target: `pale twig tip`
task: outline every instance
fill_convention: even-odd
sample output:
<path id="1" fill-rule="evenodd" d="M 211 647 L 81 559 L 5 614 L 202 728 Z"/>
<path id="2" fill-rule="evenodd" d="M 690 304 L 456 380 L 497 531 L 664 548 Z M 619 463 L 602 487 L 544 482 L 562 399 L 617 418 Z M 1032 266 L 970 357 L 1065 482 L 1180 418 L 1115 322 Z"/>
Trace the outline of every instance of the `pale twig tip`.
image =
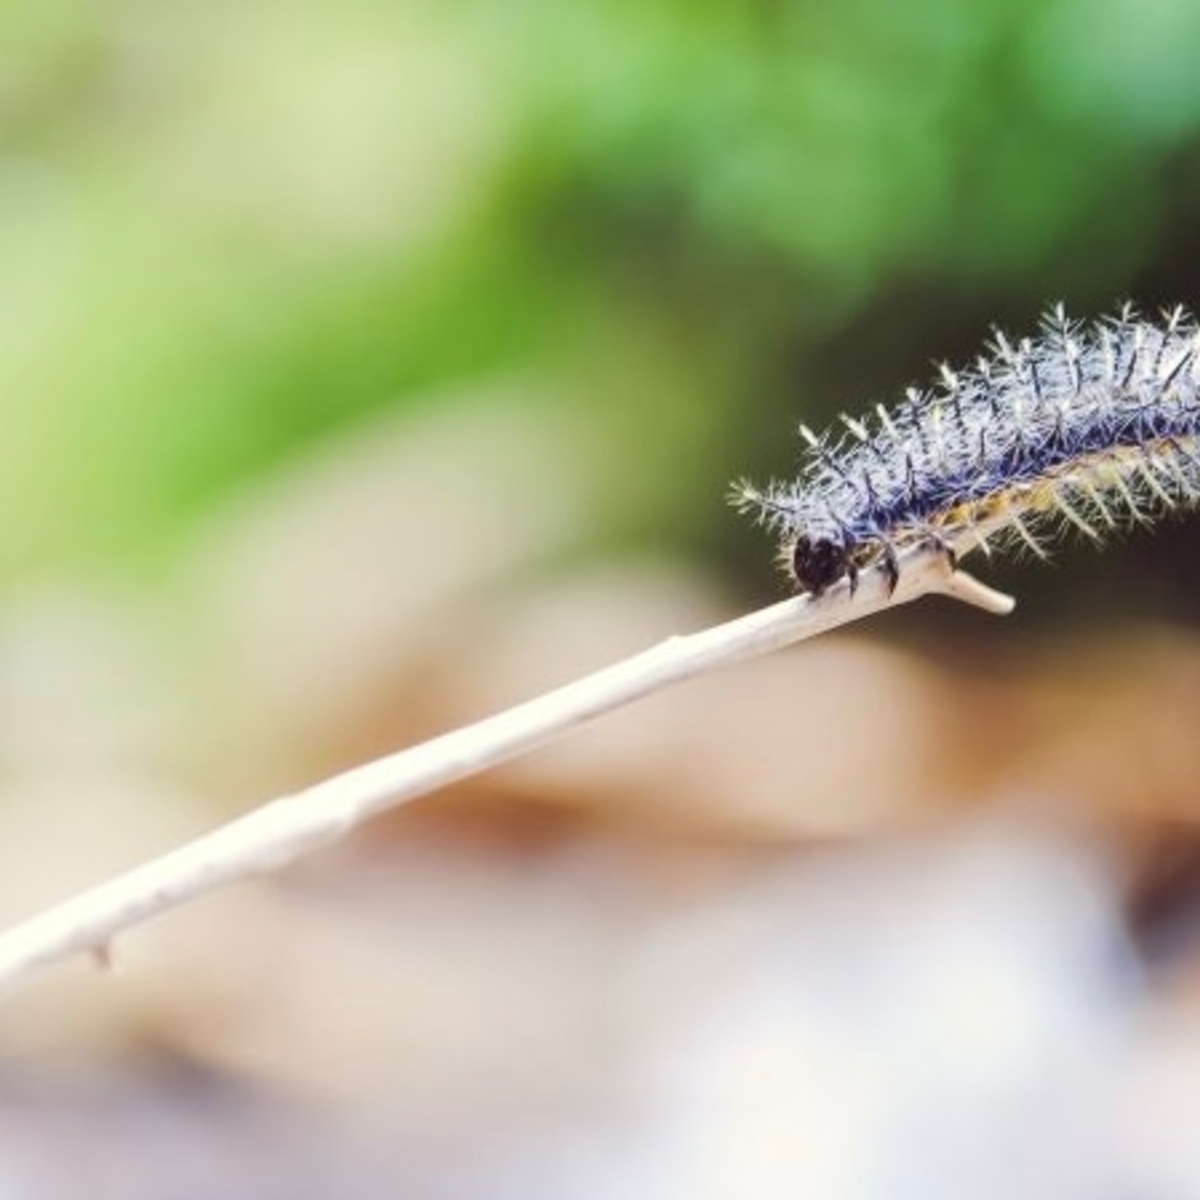
<path id="1" fill-rule="evenodd" d="M 996 615 L 1008 615 L 1016 608 L 1015 597 L 986 585 L 969 573 L 960 569 L 954 569 L 949 572 L 944 582 L 938 590 L 951 597 L 979 608 Z"/>

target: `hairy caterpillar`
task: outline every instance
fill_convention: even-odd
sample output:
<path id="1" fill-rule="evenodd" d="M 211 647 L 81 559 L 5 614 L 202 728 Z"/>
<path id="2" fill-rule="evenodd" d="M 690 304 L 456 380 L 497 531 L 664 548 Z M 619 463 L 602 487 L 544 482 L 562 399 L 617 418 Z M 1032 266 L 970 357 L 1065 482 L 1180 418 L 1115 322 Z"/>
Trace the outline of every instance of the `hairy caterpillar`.
<path id="1" fill-rule="evenodd" d="M 1117 316 L 1086 325 L 1069 319 L 1059 305 L 1043 318 L 1039 335 L 1013 343 L 999 332 L 973 367 L 958 372 L 942 365 L 940 382 L 931 390 L 909 389 L 903 402 L 890 411 L 879 405 L 868 422 L 841 416 L 845 430 L 818 436 L 802 424 L 807 450 L 800 480 L 759 489 L 743 481 L 734 486 L 733 503 L 752 512 L 780 538 L 780 557 L 800 590 L 818 594 L 845 577 L 852 591 L 862 569 L 881 568 L 894 589 L 899 576 L 898 553 L 915 544 L 935 545 L 952 558 L 1003 541 L 1019 543 L 1044 558 L 1046 536 L 1068 526 L 1096 542 L 1123 523 L 1139 523 L 1174 508 L 1200 504 L 1200 328 L 1182 307 L 1164 314 L 1160 322 L 1146 321 L 1127 304 Z"/>

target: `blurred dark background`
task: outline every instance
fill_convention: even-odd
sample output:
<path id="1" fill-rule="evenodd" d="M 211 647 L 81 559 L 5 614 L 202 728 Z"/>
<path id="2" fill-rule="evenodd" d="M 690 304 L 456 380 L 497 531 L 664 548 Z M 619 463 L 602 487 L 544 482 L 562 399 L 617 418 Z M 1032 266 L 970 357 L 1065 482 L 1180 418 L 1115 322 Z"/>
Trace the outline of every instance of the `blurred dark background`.
<path id="1" fill-rule="evenodd" d="M 980 351 L 994 326 L 1028 333 L 1053 301 L 1078 316 L 1196 304 L 1200 271 L 1200 7 L 1188 0 L 847 0 L 604 0 L 150 4 L 18 0 L 0 12 L 0 914 L 12 921 L 272 795 L 509 704 L 651 643 L 781 596 L 768 539 L 725 505 L 731 478 L 786 476 L 795 466 L 795 425 L 861 409 Z M 1177 519 L 1100 553 L 1068 545 L 1052 563 L 977 564 L 1021 601 L 1007 622 L 936 601 L 645 703 L 546 752 L 404 811 L 280 877 L 196 905 L 124 940 L 112 978 L 64 969 L 9 1003 L 0 1031 L 0 1199 L 89 1196 L 738 1197 L 1192 1197 L 1200 1195 L 1200 575 L 1197 520 Z"/>

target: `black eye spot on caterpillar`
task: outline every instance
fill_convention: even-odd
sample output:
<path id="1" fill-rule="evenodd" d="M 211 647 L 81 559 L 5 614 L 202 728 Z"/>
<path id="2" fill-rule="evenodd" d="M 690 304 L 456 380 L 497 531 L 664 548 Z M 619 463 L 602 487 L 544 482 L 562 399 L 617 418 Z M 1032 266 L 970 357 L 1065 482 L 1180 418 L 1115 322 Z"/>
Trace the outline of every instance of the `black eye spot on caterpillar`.
<path id="1" fill-rule="evenodd" d="M 939 382 L 928 390 L 909 389 L 904 400 L 864 421 L 842 416 L 843 430 L 817 435 L 801 426 L 807 447 L 799 479 L 759 489 L 743 481 L 734 487 L 733 503 L 754 514 L 780 539 L 780 558 L 800 591 L 817 595 L 845 579 L 852 592 L 862 570 L 882 569 L 893 589 L 899 577 L 899 554 L 916 545 L 933 545 L 951 557 L 1010 543 L 1046 558 L 1048 542 L 1062 530 L 1073 530 L 1098 543 L 1117 530 L 1200 501 L 1200 328 L 1181 307 L 1148 322 L 1127 305 L 1118 315 L 1086 325 L 1069 319 L 1059 306 L 1044 317 L 1038 335 L 1014 343 L 999 332 L 975 365 L 957 372 L 943 365 Z"/>

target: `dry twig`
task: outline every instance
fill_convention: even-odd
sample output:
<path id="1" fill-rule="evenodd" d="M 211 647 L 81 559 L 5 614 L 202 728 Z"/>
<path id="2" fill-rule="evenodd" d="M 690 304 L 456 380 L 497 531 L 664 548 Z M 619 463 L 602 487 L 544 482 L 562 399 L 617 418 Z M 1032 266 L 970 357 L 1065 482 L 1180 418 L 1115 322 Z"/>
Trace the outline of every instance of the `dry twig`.
<path id="1" fill-rule="evenodd" d="M 82 953 L 106 964 L 115 934 L 226 884 L 274 870 L 316 848 L 334 841 L 372 816 L 536 748 L 579 725 L 676 682 L 768 652 L 928 593 L 941 593 L 999 614 L 1010 612 L 1014 601 L 950 566 L 938 551 L 919 547 L 906 554 L 898 586 L 890 596 L 881 572 L 867 572 L 853 596 L 843 583 L 819 597 L 799 596 L 692 635 L 673 637 L 637 655 L 494 716 L 356 768 L 290 796 L 276 800 L 185 845 L 56 906 L 0 935 L 0 989 L 7 989 L 42 966 Z"/>

